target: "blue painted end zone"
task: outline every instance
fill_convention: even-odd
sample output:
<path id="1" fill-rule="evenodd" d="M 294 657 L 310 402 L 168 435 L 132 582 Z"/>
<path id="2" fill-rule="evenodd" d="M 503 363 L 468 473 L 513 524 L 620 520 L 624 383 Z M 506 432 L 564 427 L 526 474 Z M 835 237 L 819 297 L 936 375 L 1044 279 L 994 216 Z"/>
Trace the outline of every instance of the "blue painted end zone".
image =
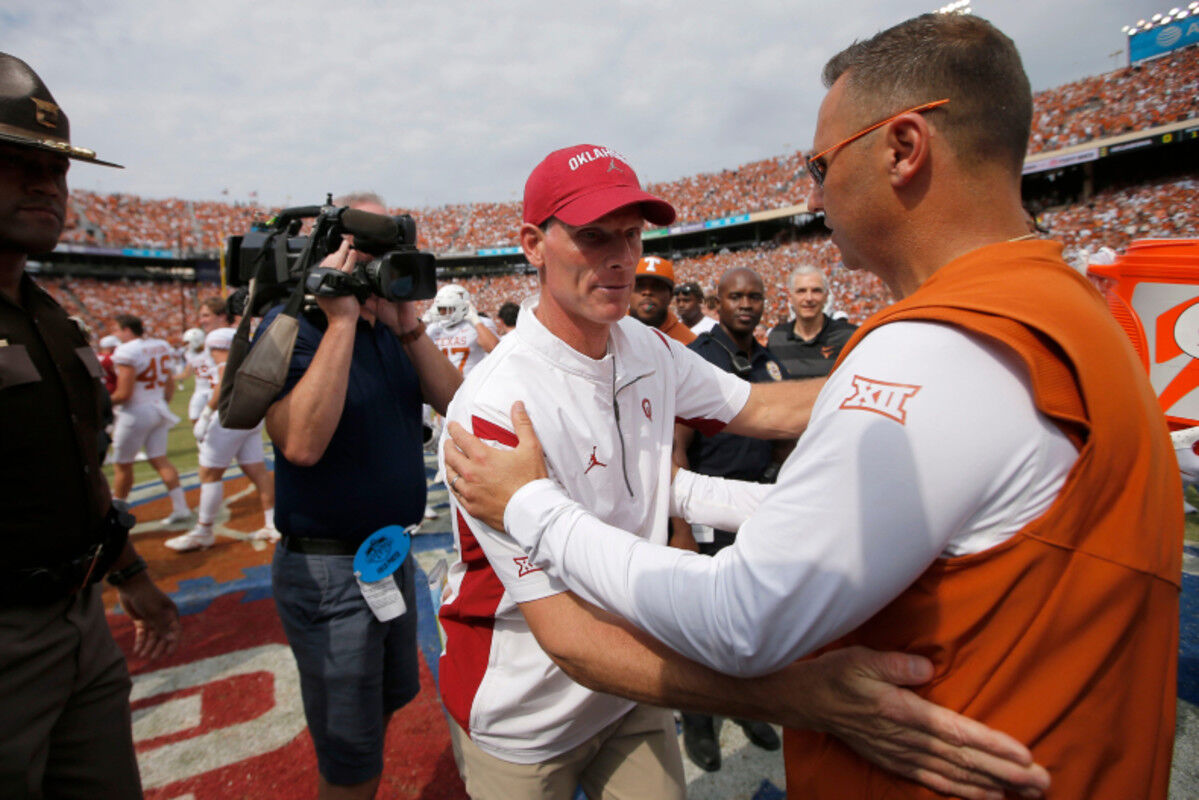
<path id="1" fill-rule="evenodd" d="M 242 569 L 244 577 L 234 581 L 219 583 L 210 577 L 181 580 L 177 591 L 170 595 L 184 615 L 203 612 L 218 597 L 236 592 L 244 592 L 241 602 L 251 602 L 272 597 L 271 580 L 271 569 L 269 565 L 262 565 Z"/>
<path id="2" fill-rule="evenodd" d="M 785 792 L 775 786 L 768 779 L 764 779 L 752 797 L 752 800 L 785 800 L 786 796 Z"/>
<path id="3" fill-rule="evenodd" d="M 270 564 L 242 569 L 244 578 L 226 582 L 218 582 L 210 577 L 180 580 L 178 591 L 169 593 L 183 616 L 204 612 L 214 600 L 222 595 L 244 592 L 241 602 L 251 602 L 272 597 Z M 418 645 L 436 681 L 438 674 L 438 662 L 441 646 L 431 594 L 427 588 L 427 577 L 418 565 L 415 570 L 418 623 Z M 124 613 L 118 605 L 112 613 Z M 440 538 L 439 535 L 424 538 Z"/>
<path id="4" fill-rule="evenodd" d="M 1184 573 L 1180 606 L 1180 646 L 1178 676 L 1178 697 L 1192 704 L 1199 704 L 1199 575 Z"/>
<path id="5" fill-rule="evenodd" d="M 415 573 L 417 582 L 416 590 L 418 621 L 418 646 L 435 681 L 439 684 L 439 657 L 442 648 L 437 626 L 437 611 L 434 605 L 432 595 L 428 589 L 427 576 L 417 565 Z"/>

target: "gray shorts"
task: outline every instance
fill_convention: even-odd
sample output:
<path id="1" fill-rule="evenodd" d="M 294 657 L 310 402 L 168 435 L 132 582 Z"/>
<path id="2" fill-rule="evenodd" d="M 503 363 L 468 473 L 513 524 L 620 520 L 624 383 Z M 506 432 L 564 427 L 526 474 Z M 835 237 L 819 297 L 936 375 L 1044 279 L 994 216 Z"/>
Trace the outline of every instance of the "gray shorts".
<path id="1" fill-rule="evenodd" d="M 353 785 L 381 775 L 387 716 L 410 701 L 419 691 L 414 563 L 411 554 L 394 576 L 401 589 L 408 611 L 391 622 L 380 623 L 364 600 L 352 573 L 352 556 L 297 554 L 279 546 L 274 553 L 272 584 L 276 606 L 298 667 L 305 715 L 317 755 L 319 772 L 332 785 Z"/>

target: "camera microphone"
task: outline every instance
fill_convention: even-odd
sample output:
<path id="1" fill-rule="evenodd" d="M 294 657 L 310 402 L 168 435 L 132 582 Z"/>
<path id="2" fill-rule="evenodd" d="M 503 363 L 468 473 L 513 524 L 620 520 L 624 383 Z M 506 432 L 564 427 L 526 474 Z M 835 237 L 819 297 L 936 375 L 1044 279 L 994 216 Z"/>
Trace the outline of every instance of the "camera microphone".
<path id="1" fill-rule="evenodd" d="M 340 214 L 340 221 L 346 232 L 370 241 L 381 242 L 394 242 L 399 238 L 400 229 L 396 221 L 390 217 L 356 209 L 347 208 Z"/>

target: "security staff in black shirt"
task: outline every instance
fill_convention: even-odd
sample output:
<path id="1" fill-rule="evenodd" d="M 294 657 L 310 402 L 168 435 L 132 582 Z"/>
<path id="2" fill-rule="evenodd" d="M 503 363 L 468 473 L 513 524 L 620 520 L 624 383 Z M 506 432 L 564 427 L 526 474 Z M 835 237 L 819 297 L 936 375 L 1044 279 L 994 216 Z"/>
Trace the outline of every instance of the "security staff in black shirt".
<path id="1" fill-rule="evenodd" d="M 760 276 L 750 268 L 733 268 L 723 275 L 717 288 L 719 323 L 688 346 L 710 362 L 751 382 L 766 382 L 784 380 L 784 372 L 775 356 L 755 340 L 754 332 L 762 317 L 765 305 L 764 284 Z M 725 433 L 708 436 L 682 425 L 675 426 L 674 460 L 680 465 L 701 474 L 751 481 L 770 482 L 794 442 L 775 442 Z M 720 769 L 721 756 L 712 716 L 683 712 L 684 749 L 693 763 L 707 771 Z M 749 720 L 736 720 L 752 743 L 767 750 L 778 750 L 781 741 L 771 726 L 764 722 Z M 710 536 L 696 536 L 699 552 L 712 555 L 735 540 L 735 532 L 709 529 Z"/>
<path id="2" fill-rule="evenodd" d="M 789 378 L 807 378 L 828 376 L 842 349 L 857 328 L 846 320 L 833 318 L 825 312 L 829 293 L 827 279 L 822 271 L 812 266 L 801 266 L 792 272 L 789 279 L 789 303 L 796 318 L 778 323 L 768 334 L 767 346 L 783 364 Z"/>
<path id="3" fill-rule="evenodd" d="M 0 797 L 130 798 L 142 796 L 130 722 L 128 669 L 105 620 L 98 581 L 105 577 L 119 589 L 121 606 L 136 623 L 135 655 L 152 658 L 171 653 L 178 643 L 180 624 L 175 604 L 153 584 L 127 535 L 133 521 L 127 510 L 114 507 L 100 467 L 99 439 L 103 389 L 98 359 L 66 312 L 25 273 L 26 257 L 52 251 L 61 233 L 66 215 L 68 158 L 115 167 L 96 158 L 95 152 L 70 145 L 68 120 L 38 76 L 21 60 L 0 52 L 0 506 L 5 510 L 0 536 L 4 553 L 0 570 Z"/>

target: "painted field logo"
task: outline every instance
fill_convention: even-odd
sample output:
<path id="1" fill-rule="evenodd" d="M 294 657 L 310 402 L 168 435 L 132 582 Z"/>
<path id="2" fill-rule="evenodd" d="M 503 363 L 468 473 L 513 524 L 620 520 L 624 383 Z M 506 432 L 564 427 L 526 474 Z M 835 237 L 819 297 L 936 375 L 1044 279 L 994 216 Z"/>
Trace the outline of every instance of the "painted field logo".
<path id="1" fill-rule="evenodd" d="M 153 789 L 281 749 L 302 733 L 306 725 L 299 694 L 299 678 L 294 659 L 287 645 L 274 643 L 134 676 L 131 697 L 133 727 L 143 787 Z"/>
<path id="2" fill-rule="evenodd" d="M 901 424 L 906 422 L 906 402 L 920 390 L 920 386 L 896 383 L 866 378 L 856 375 L 852 379 L 853 393 L 840 403 L 840 409 L 859 409 L 874 412 L 893 419 Z"/>

